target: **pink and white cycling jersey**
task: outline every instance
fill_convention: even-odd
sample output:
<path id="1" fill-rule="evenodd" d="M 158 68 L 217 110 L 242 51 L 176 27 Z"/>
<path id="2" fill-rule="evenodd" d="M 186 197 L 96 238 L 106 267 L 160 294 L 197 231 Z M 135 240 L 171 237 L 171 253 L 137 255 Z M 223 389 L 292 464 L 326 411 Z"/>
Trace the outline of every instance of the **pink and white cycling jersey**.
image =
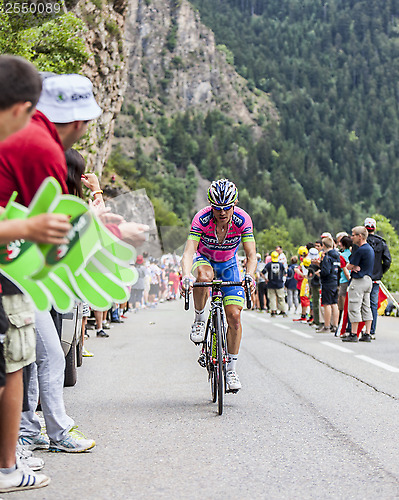
<path id="1" fill-rule="evenodd" d="M 242 209 L 235 206 L 234 211 L 227 233 L 223 242 L 219 243 L 216 233 L 216 227 L 211 207 L 207 206 L 196 214 L 193 219 L 188 239 L 194 240 L 199 242 L 198 253 L 215 262 L 226 262 L 235 256 L 240 242 L 254 241 L 252 218 Z"/>

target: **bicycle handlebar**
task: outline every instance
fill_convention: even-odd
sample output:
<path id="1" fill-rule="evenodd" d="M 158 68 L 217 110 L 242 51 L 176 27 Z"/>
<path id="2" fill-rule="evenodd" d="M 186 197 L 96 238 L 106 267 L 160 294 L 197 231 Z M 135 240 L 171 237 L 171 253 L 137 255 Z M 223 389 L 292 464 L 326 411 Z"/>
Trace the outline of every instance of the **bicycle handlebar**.
<path id="1" fill-rule="evenodd" d="M 189 289 L 190 281 L 189 279 L 185 279 L 184 282 L 184 299 L 185 303 L 184 306 L 185 310 L 189 310 L 189 297 L 190 291 Z"/>
<path id="2" fill-rule="evenodd" d="M 252 308 L 251 294 L 250 287 L 250 278 L 246 277 L 244 287 L 242 281 L 230 281 L 220 282 L 219 280 L 215 280 L 210 282 L 199 282 L 193 283 L 193 287 L 211 287 L 215 284 L 220 287 L 239 286 L 243 286 L 245 293 L 247 306 L 248 310 Z M 189 288 L 190 284 L 190 280 L 186 278 L 185 283 L 184 290 L 185 310 L 189 310 L 189 296 L 190 292 Z"/>

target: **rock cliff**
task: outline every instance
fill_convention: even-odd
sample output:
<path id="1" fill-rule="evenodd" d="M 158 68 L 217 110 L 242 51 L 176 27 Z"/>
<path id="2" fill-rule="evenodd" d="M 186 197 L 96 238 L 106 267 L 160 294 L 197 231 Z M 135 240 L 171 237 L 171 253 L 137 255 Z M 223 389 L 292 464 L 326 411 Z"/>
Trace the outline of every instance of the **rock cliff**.
<path id="1" fill-rule="evenodd" d="M 126 24 L 126 41 L 129 52 L 128 84 L 125 95 L 125 104 L 133 103 L 138 109 L 145 107 L 148 112 L 155 111 L 161 107 L 165 113 L 171 114 L 192 108 L 204 113 L 216 108 L 224 112 L 239 123 L 252 124 L 256 130 L 258 122 L 277 119 L 276 111 L 265 94 L 259 91 L 250 92 L 246 80 L 239 76 L 232 65 L 227 63 L 228 52 L 225 47 L 217 47 L 213 33 L 201 23 L 199 16 L 187 0 L 130 0 L 130 6 Z"/>
<path id="2" fill-rule="evenodd" d="M 80 0 L 75 3 L 68 2 L 68 5 L 75 14 L 85 22 L 87 29 L 82 35 L 85 39 L 90 58 L 81 73 L 89 77 L 93 83 L 97 101 L 103 110 L 101 117 L 94 123 L 90 125 L 89 133 L 82 143 L 87 160 L 88 168 L 96 171 L 101 175 L 105 163 L 110 153 L 114 128 L 115 119 L 120 111 L 127 82 L 127 45 L 124 38 L 126 14 L 128 5 L 126 0 L 103 1 L 99 0 Z"/>
<path id="3" fill-rule="evenodd" d="M 201 23 L 199 16 L 187 0 L 69 0 L 68 7 L 86 23 L 87 29 L 83 34 L 91 57 L 81 72 L 93 81 L 97 99 L 103 110 L 103 115 L 90 127 L 90 131 L 83 144 L 89 168 L 101 173 L 111 150 L 115 121 L 122 127 L 126 126 L 123 116 L 119 115 L 123 101 L 156 114 L 161 107 L 164 113 L 171 114 L 191 108 L 204 112 L 217 107 L 238 122 L 254 125 L 255 134 L 260 122 L 278 119 L 276 111 L 265 94 L 257 90 L 253 92 L 248 89 L 247 82 L 235 72 L 234 67 L 227 63 L 228 52 L 225 48 L 216 46 L 213 33 Z M 132 142 L 128 139 L 120 141 L 126 145 Z"/>

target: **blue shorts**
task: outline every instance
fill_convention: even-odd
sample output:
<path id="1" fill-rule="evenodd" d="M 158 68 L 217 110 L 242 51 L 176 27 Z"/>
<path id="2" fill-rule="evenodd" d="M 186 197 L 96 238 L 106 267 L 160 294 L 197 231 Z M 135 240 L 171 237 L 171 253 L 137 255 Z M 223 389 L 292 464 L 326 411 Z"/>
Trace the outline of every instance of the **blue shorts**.
<path id="1" fill-rule="evenodd" d="M 214 262 L 197 253 L 193 260 L 192 273 L 200 266 L 204 265 L 212 267 L 214 271 L 215 278 L 225 281 L 242 281 L 243 278 L 240 275 L 240 271 L 238 265 L 238 261 L 236 256 L 225 262 Z M 224 306 L 229 305 L 236 305 L 244 307 L 244 289 L 240 286 L 223 287 L 222 290 L 223 302 Z"/>

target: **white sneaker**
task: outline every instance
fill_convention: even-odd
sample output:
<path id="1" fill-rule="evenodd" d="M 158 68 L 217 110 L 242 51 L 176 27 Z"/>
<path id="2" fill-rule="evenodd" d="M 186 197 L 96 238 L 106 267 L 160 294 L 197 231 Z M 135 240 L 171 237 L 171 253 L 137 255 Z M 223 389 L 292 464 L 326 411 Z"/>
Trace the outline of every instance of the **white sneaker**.
<path id="1" fill-rule="evenodd" d="M 24 447 L 18 443 L 16 449 L 16 455 L 17 459 L 23 464 L 27 466 L 33 471 L 37 471 L 41 470 L 44 466 L 44 461 L 40 458 L 34 457 L 32 451 Z"/>
<path id="2" fill-rule="evenodd" d="M 49 440 L 47 436 L 42 434 L 39 434 L 33 437 L 25 436 L 21 435 L 18 439 L 18 443 L 26 449 L 30 450 L 41 449 L 48 449 L 49 445 Z"/>
<path id="3" fill-rule="evenodd" d="M 239 378 L 236 372 L 234 371 L 228 371 L 226 374 L 226 383 L 228 387 L 227 392 L 240 390 L 242 386 L 241 385 Z"/>
<path id="4" fill-rule="evenodd" d="M 192 328 L 190 336 L 190 340 L 195 343 L 200 343 L 204 341 L 205 335 L 205 328 L 206 330 L 205 322 L 199 321 L 195 321 L 192 326 Z"/>
<path id="5" fill-rule="evenodd" d="M 61 452 L 76 453 L 83 452 L 87 451 L 91 449 L 95 446 L 95 441 L 87 438 L 74 426 L 67 434 L 65 438 L 60 441 L 56 442 L 50 441 L 49 451 L 56 452 Z"/>
<path id="6" fill-rule="evenodd" d="M 15 491 L 21 491 L 31 489 L 40 488 L 46 486 L 50 483 L 50 478 L 43 474 L 38 474 L 34 472 L 28 467 L 17 460 L 17 466 L 16 470 L 9 474 L 7 474 L 0 472 L 0 493 L 5 493 Z"/>

